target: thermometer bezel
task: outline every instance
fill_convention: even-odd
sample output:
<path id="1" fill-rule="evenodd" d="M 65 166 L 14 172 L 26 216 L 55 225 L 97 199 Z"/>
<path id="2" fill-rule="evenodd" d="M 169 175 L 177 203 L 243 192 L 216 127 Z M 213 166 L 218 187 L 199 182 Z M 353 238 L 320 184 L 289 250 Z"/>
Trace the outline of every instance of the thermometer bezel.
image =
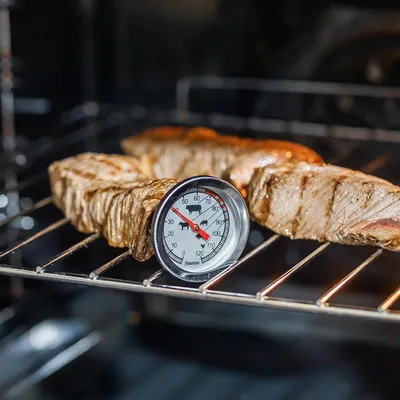
<path id="1" fill-rule="evenodd" d="M 231 184 L 219 178 L 202 175 L 185 179 L 169 190 L 160 202 L 154 214 L 151 229 L 151 238 L 154 251 L 159 262 L 163 268 L 179 279 L 189 282 L 198 283 L 208 281 L 225 269 L 236 262 L 244 251 L 248 238 L 250 230 L 250 218 L 246 203 L 239 191 Z M 189 272 L 176 265 L 169 257 L 163 244 L 163 232 L 165 219 L 168 212 L 176 200 L 186 192 L 197 187 L 201 187 L 206 188 L 214 192 L 223 199 L 227 205 L 229 212 L 234 214 L 233 222 L 229 229 L 236 229 L 236 242 L 231 252 L 226 255 L 218 266 L 212 267 L 203 272 Z"/>

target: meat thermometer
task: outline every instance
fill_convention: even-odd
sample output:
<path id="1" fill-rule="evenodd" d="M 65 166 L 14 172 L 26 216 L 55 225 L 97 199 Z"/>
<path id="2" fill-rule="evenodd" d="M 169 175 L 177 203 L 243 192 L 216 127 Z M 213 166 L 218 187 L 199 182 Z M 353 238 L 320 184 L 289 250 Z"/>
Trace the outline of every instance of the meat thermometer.
<path id="1" fill-rule="evenodd" d="M 226 181 L 215 177 L 205 176 L 195 176 L 180 182 L 167 193 L 159 204 L 155 212 L 152 223 L 152 242 L 156 257 L 164 269 L 180 279 L 191 282 L 203 282 L 210 279 L 237 261 L 244 249 L 248 238 L 250 227 L 249 213 L 245 201 L 237 189 Z"/>

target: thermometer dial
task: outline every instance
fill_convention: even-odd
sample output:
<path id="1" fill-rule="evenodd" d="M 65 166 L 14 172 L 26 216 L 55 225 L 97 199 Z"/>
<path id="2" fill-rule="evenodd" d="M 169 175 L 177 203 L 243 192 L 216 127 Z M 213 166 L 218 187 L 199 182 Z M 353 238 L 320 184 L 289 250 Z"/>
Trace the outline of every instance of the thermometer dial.
<path id="1" fill-rule="evenodd" d="M 220 179 L 206 176 L 188 178 L 174 187 L 161 201 L 153 219 L 152 234 L 153 246 L 157 257 L 162 266 L 174 275 L 183 280 L 195 282 L 202 282 L 210 279 L 222 270 L 235 262 L 243 251 L 249 234 L 249 217 L 245 201 L 238 191 L 230 184 Z"/>

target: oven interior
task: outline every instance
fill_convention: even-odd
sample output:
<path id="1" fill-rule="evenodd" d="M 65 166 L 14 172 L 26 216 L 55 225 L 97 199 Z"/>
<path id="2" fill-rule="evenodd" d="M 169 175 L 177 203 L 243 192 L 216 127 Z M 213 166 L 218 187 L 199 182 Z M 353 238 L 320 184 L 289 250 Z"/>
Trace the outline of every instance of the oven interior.
<path id="1" fill-rule="evenodd" d="M 396 360 L 398 353 L 400 278 L 397 254 L 370 248 L 320 244 L 309 241 L 291 241 L 253 225 L 244 261 L 218 280 L 203 287 L 183 283 L 163 272 L 155 260 L 135 264 L 127 252 L 108 247 L 102 237 L 80 235 L 51 203 L 46 168 L 52 161 L 85 151 L 121 152 L 118 140 L 153 125 L 205 125 L 222 132 L 253 137 L 268 137 L 297 141 L 310 146 L 330 162 L 372 173 L 398 184 L 400 127 L 397 114 L 400 96 L 397 81 L 398 14 L 390 5 L 324 4 L 318 9 L 309 2 L 284 2 L 269 9 L 259 2 L 172 2 L 170 7 L 157 0 L 141 5 L 123 0 L 116 2 L 77 1 L 73 6 L 62 3 L 58 13 L 50 2 L 1 5 L 2 49 L 7 48 L 5 21 L 11 20 L 12 66 L 2 52 L 2 102 L 3 144 L 0 203 L 0 281 L 2 289 L 0 319 L 0 390 L 3 398 L 115 398 L 247 399 L 264 396 L 273 399 L 355 398 L 376 399 L 393 398 L 396 392 Z M 43 42 L 36 55 L 28 51 L 33 27 Z M 48 38 L 50 33 L 60 36 L 61 48 Z M 15 100 L 13 109 L 8 108 L 10 97 Z"/>

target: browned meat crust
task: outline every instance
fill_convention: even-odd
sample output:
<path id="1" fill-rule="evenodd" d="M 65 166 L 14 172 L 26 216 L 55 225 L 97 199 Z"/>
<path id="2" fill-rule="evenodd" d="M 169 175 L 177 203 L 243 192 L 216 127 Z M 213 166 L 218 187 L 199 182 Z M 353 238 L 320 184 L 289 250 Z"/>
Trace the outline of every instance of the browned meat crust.
<path id="1" fill-rule="evenodd" d="M 384 180 L 356 171 L 331 165 L 316 165 L 303 162 L 273 167 L 266 167 L 256 170 L 248 187 L 247 202 L 252 219 L 261 225 L 293 239 L 313 239 L 322 242 L 328 241 L 348 245 L 372 245 L 395 251 L 400 251 L 400 188 Z"/>
<path id="2" fill-rule="evenodd" d="M 165 193 L 178 182 L 170 179 L 153 180 L 148 174 L 148 167 L 142 162 L 127 156 L 86 153 L 50 164 L 49 171 L 50 182 L 54 202 L 77 229 L 84 233 L 100 232 L 108 241 L 109 245 L 116 247 L 128 247 L 136 260 L 143 261 L 149 259 L 153 254 L 149 231 L 152 214 Z"/>
<path id="3" fill-rule="evenodd" d="M 165 178 L 184 179 L 191 176 L 205 174 L 219 177 L 228 180 L 240 190 L 246 187 L 253 173 L 255 168 L 273 164 L 277 165 L 289 162 L 306 161 L 310 163 L 323 163 L 322 158 L 312 150 L 302 145 L 286 141 L 272 140 L 262 140 L 239 138 L 234 136 L 222 135 L 210 129 L 197 127 L 193 128 L 173 127 L 159 127 L 146 130 L 140 134 L 125 139 L 120 143 L 125 153 L 137 157 L 148 156 L 148 163 L 152 166 L 154 175 L 158 178 Z"/>

